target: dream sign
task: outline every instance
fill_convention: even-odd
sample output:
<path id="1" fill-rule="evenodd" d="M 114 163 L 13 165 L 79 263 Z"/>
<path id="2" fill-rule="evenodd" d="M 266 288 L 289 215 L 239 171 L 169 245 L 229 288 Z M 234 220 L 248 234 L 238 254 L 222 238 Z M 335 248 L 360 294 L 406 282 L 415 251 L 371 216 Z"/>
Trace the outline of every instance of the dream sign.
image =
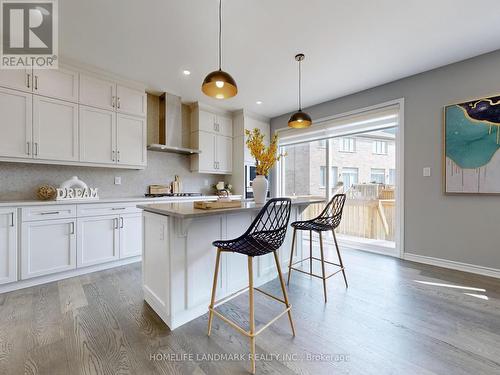
<path id="1" fill-rule="evenodd" d="M 65 181 L 60 187 L 56 189 L 57 194 L 55 199 L 59 201 L 64 200 L 98 200 L 98 188 L 89 188 L 83 181 L 79 180 L 77 176 L 73 176 L 70 180 Z"/>

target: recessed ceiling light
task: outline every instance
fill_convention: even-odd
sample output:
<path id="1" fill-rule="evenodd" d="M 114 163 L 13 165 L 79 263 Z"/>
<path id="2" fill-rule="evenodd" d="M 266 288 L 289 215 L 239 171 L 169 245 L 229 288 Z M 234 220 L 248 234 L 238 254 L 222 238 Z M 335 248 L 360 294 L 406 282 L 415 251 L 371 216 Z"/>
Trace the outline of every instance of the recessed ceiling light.
<path id="1" fill-rule="evenodd" d="M 255 102 L 257 103 L 255 104 L 259 105 L 263 104 L 263 102 L 259 100 Z"/>
<path id="2" fill-rule="evenodd" d="M 188 70 L 183 70 L 183 74 L 187 76 L 188 76 L 192 73 Z"/>

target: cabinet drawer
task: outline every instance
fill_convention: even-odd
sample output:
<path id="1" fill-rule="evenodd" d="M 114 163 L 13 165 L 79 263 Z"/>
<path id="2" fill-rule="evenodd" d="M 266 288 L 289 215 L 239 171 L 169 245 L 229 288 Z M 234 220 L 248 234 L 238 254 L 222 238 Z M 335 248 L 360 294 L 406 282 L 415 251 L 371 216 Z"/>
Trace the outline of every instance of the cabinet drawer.
<path id="1" fill-rule="evenodd" d="M 72 218 L 76 217 L 76 205 L 69 205 L 55 205 L 34 207 L 30 207 L 22 208 L 22 220 L 23 222 L 43 220 L 57 219 Z"/>
<path id="2" fill-rule="evenodd" d="M 78 205 L 77 212 L 78 217 L 85 217 L 107 215 L 114 215 L 130 213 L 139 213 L 143 211 L 136 207 L 137 203 L 123 204 L 115 203 L 117 204 L 82 204 Z"/>

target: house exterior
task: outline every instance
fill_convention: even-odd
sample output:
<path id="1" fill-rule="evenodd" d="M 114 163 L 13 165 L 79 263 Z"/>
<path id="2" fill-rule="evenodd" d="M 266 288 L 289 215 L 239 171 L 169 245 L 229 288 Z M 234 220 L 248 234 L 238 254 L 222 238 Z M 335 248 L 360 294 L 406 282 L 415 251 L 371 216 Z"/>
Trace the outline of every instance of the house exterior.
<path id="1" fill-rule="evenodd" d="M 338 185 L 343 184 L 346 189 L 354 184 L 375 183 L 390 185 L 395 185 L 395 133 L 390 130 L 367 133 L 362 135 L 330 139 L 285 147 L 287 155 L 285 162 L 285 195 L 326 195 L 327 178 L 330 177 L 330 187 L 335 190 Z M 327 142 L 329 142 L 329 155 L 331 167 L 328 177 L 326 162 Z"/>

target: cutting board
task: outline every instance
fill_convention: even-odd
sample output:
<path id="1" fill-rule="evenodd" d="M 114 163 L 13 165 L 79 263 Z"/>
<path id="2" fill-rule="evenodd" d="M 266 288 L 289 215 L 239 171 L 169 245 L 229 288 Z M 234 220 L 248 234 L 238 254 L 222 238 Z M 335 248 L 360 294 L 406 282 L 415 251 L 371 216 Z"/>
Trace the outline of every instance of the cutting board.
<path id="1" fill-rule="evenodd" d="M 241 201 L 239 200 L 234 200 L 232 201 L 200 201 L 194 202 L 194 208 L 207 210 L 212 209 L 236 208 L 242 207 L 241 206 Z"/>

